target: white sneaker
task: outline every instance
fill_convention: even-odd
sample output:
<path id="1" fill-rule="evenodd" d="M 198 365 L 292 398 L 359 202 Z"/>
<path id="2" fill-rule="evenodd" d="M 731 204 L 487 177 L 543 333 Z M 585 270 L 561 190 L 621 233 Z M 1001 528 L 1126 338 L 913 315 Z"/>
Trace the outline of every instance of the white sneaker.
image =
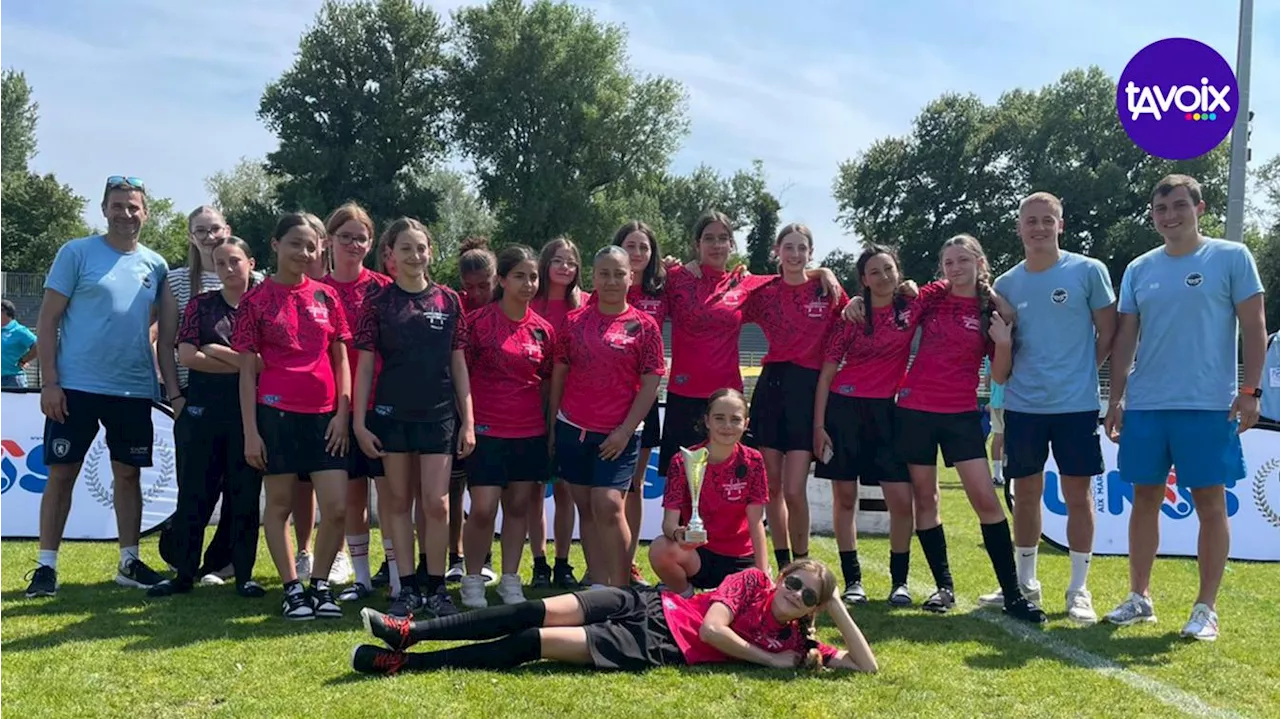
<path id="1" fill-rule="evenodd" d="M 234 577 L 234 567 L 230 564 L 220 570 L 205 575 L 200 578 L 199 584 L 203 586 L 219 586 L 225 584 L 226 580 L 230 579 Z"/>
<path id="2" fill-rule="evenodd" d="M 446 583 L 455 583 L 461 581 L 465 575 L 465 568 L 462 562 L 458 562 L 450 565 L 444 576 Z"/>
<path id="3" fill-rule="evenodd" d="M 1111 612 L 1104 616 L 1106 622 L 1120 626 L 1128 626 L 1138 623 L 1155 623 L 1157 619 L 1154 613 L 1153 603 L 1150 598 L 1131 592 L 1126 600 Z"/>
<path id="4" fill-rule="evenodd" d="M 1086 588 L 1076 591 L 1069 591 L 1065 594 L 1067 615 L 1069 620 L 1082 625 L 1092 625 L 1097 623 L 1098 618 L 1092 604 L 1091 594 Z"/>
<path id="5" fill-rule="evenodd" d="M 497 592 L 505 605 L 519 604 L 527 601 L 523 593 L 522 580 L 519 574 L 504 574 L 500 576 Z"/>
<path id="6" fill-rule="evenodd" d="M 297 579 L 305 584 L 310 579 L 313 563 L 313 558 L 311 554 L 305 550 L 297 553 L 295 561 L 295 568 Z"/>
<path id="7" fill-rule="evenodd" d="M 330 569 L 329 580 L 332 585 L 341 585 L 350 583 L 353 578 L 353 570 L 349 556 L 345 551 L 339 551 L 335 557 Z"/>
<path id="8" fill-rule="evenodd" d="M 464 575 L 461 581 L 461 602 L 466 607 L 474 609 L 484 608 L 488 606 L 484 577 L 477 575 Z"/>
<path id="9" fill-rule="evenodd" d="M 990 594 L 981 595 L 978 600 L 979 605 L 985 607 L 1003 608 L 1005 604 L 1002 590 L 998 589 Z M 1041 606 L 1042 592 L 1042 587 L 1038 582 L 1034 585 L 1020 585 L 1020 589 L 1023 597 L 1037 606 Z"/>
<path id="10" fill-rule="evenodd" d="M 1193 608 L 1190 619 L 1181 631 L 1181 636 L 1202 641 L 1217 641 L 1219 630 L 1218 614 L 1203 603 L 1197 603 Z"/>
<path id="11" fill-rule="evenodd" d="M 487 586 L 499 580 L 498 574 L 493 569 L 491 565 L 486 563 L 482 568 L 480 574 L 484 579 Z"/>

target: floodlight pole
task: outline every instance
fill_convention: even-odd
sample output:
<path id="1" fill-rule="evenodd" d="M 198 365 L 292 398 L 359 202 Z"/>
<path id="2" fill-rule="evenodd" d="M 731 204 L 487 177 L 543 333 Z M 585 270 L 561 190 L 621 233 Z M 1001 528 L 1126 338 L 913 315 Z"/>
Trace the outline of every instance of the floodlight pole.
<path id="1" fill-rule="evenodd" d="M 1250 119 L 1249 104 L 1253 0 L 1240 0 L 1240 11 L 1237 64 L 1235 69 L 1238 101 L 1237 111 L 1231 135 L 1231 148 L 1226 228 L 1227 240 L 1243 242 L 1246 180 L 1246 168 L 1248 161 L 1248 139 Z"/>

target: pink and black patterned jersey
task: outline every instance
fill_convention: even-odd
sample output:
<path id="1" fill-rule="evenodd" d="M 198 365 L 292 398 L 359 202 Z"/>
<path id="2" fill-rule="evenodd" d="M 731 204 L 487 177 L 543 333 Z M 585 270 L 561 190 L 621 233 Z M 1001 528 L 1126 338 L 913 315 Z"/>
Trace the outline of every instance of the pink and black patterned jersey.
<path id="1" fill-rule="evenodd" d="M 898 396 L 898 405 L 904 408 L 939 413 L 954 413 L 978 411 L 977 394 L 983 359 L 993 353 L 994 343 L 981 331 L 980 303 L 977 297 L 960 297 L 949 292 L 921 315 L 922 336 L 915 359 L 905 378 Z"/>
<path id="2" fill-rule="evenodd" d="M 742 391 L 743 383 L 739 367 L 739 343 L 743 318 L 742 309 L 751 293 L 775 277 L 745 275 L 716 270 L 703 265 L 701 278 L 696 278 L 682 267 L 673 268 L 668 274 L 665 295 L 667 310 L 672 321 L 672 363 L 668 391 L 683 397 L 705 399 L 719 389 L 729 387 Z"/>
<path id="3" fill-rule="evenodd" d="M 664 375 L 665 369 L 661 331 L 648 315 L 630 306 L 618 315 L 603 315 L 595 304 L 570 313 L 561 329 L 556 333 L 555 362 L 569 367 L 559 411 L 571 424 L 593 432 L 610 433 L 625 420 L 639 391 L 643 375 Z"/>
<path id="4" fill-rule="evenodd" d="M 653 318 L 660 329 L 667 318 L 667 308 L 664 292 L 654 295 L 646 294 L 640 285 L 631 285 L 627 295 L 627 303 Z M 585 296 L 584 305 L 594 304 L 598 301 L 595 291 Z"/>
<path id="5" fill-rule="evenodd" d="M 891 305 L 879 308 L 864 308 L 872 315 L 873 333 L 867 336 L 865 323 L 838 321 L 828 337 L 823 361 L 834 363 L 840 367 L 832 381 L 831 392 L 851 397 L 874 398 L 894 398 L 902 384 L 910 358 L 912 344 L 921 315 L 949 293 L 946 285 L 939 281 L 920 287 L 918 295 L 899 312 Z"/>
<path id="6" fill-rule="evenodd" d="M 833 298 L 824 296 L 821 279 L 811 279 L 799 285 L 789 285 L 781 277 L 777 278 L 752 292 L 743 309 L 743 322 L 758 323 L 768 342 L 768 351 L 762 360 L 762 364 L 788 362 L 814 370 L 821 368 L 825 340 L 833 325 L 840 321 L 840 315 L 848 301 L 843 291 L 833 304 Z"/>
<path id="7" fill-rule="evenodd" d="M 232 346 L 236 351 L 257 353 L 262 357 L 264 368 L 259 376 L 257 393 L 258 403 L 289 412 L 316 414 L 332 411 L 336 406 L 336 386 L 329 350 L 334 342 L 349 342 L 351 337 L 342 304 L 329 286 L 304 276 L 298 285 L 288 286 L 269 277 L 243 296 L 233 325 Z"/>
<path id="8" fill-rule="evenodd" d="M 188 344 L 198 348 L 207 345 L 220 345 L 230 348 L 233 323 L 237 308 L 229 305 L 219 289 L 198 295 L 190 300 L 186 306 L 175 345 Z M 186 394 L 186 406 L 206 418 L 239 419 L 238 383 L 239 373 L 210 373 L 190 369 Z"/>
<path id="9" fill-rule="evenodd" d="M 484 306 L 468 315 L 465 343 L 466 355 L 471 381 L 476 434 L 498 438 L 519 439 L 546 435 L 547 427 L 542 398 L 542 385 L 550 377 L 554 356 L 554 330 L 549 322 L 530 310 L 520 321 L 509 319 L 498 301 Z"/>
<path id="10" fill-rule="evenodd" d="M 357 323 L 365 300 L 377 290 L 395 282 L 390 277 L 373 271 L 362 266 L 356 280 L 349 282 L 340 282 L 331 273 L 318 280 L 334 288 L 343 306 L 348 322 Z M 354 397 L 354 379 L 357 367 L 359 350 L 352 343 L 348 346 L 349 368 L 353 380 L 351 385 Z M 380 359 L 375 354 L 375 366 L 372 386 L 376 388 L 377 379 L 381 369 Z M 373 408 L 373 394 L 371 392 L 369 409 Z"/>
<path id="11" fill-rule="evenodd" d="M 374 412 L 403 421 L 422 422 L 441 422 L 453 415 L 456 400 L 451 363 L 453 351 L 465 349 L 467 325 L 460 297 L 450 288 L 432 282 L 423 292 L 411 293 L 394 283 L 382 288 L 366 299 L 355 335 L 354 345 L 359 349 L 373 352 L 382 359 L 382 369 L 374 394 Z"/>
<path id="12" fill-rule="evenodd" d="M 544 296 L 533 300 L 530 306 L 532 310 L 548 321 L 557 332 L 561 329 L 568 314 L 574 310 L 565 299 L 551 299 Z"/>
<path id="13" fill-rule="evenodd" d="M 774 618 L 771 610 L 775 586 L 768 575 L 755 567 L 727 576 L 716 589 L 687 599 L 675 593 L 663 592 L 662 599 L 665 617 L 674 639 L 689 665 L 737 661 L 702 640 L 699 633 L 705 616 L 714 603 L 727 605 L 733 616 L 729 627 L 747 642 L 770 653 L 794 652 L 804 653 L 806 640 L 797 620 L 782 624 Z M 818 649 L 826 663 L 839 654 L 839 649 L 819 642 Z"/>
<path id="14" fill-rule="evenodd" d="M 707 549 L 723 556 L 746 557 L 754 554 L 747 514 L 748 505 L 767 505 L 769 496 L 763 456 L 755 449 L 738 444 L 730 457 L 720 463 L 708 464 L 699 497 L 699 515 L 703 519 L 707 533 Z M 692 512 L 692 502 L 685 473 L 683 454 L 675 454 L 668 469 L 663 500 L 663 509 L 680 511 L 680 525 L 686 527 Z M 705 442 L 694 446 L 693 450 L 706 446 Z"/>

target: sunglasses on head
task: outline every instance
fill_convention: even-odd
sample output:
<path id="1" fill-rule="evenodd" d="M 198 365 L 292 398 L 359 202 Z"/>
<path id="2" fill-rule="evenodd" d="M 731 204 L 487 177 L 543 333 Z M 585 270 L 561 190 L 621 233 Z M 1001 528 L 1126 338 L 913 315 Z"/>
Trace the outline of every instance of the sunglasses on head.
<path id="1" fill-rule="evenodd" d="M 791 591 L 799 592 L 804 605 L 811 608 L 816 607 L 819 603 L 818 593 L 811 588 L 807 587 L 801 579 L 795 575 L 789 575 L 784 580 L 784 587 Z"/>
<path id="2" fill-rule="evenodd" d="M 145 191 L 145 184 L 140 178 L 129 176 L 114 175 L 107 178 L 106 185 L 108 190 L 124 188 L 127 189 L 135 189 Z"/>

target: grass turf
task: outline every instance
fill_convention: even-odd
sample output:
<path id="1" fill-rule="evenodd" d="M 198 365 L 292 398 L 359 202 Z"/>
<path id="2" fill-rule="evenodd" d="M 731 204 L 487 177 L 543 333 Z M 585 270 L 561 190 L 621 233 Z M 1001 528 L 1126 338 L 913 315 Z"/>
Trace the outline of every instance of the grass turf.
<path id="1" fill-rule="evenodd" d="M 1273 640 L 1280 635 L 1280 565 L 1237 563 L 1229 565 L 1219 605 L 1223 637 L 1215 644 L 1188 642 L 1176 636 L 1194 601 L 1198 573 L 1193 559 L 1160 559 L 1153 582 L 1159 624 L 1119 629 L 1106 625 L 1079 629 L 1065 620 L 1062 595 L 1070 570 L 1065 554 L 1042 547 L 1039 567 L 1051 620 L 1045 629 L 1021 630 L 995 612 L 975 609 L 976 596 L 996 588 L 977 523 L 952 472 L 943 475 L 943 512 L 961 607 L 949 617 L 886 608 L 888 539 L 863 537 L 859 547 L 871 603 L 854 614 L 881 662 L 879 675 L 811 674 L 736 666 L 662 669 L 635 676 L 540 664 L 508 672 L 451 671 L 373 679 L 353 674 L 348 663 L 353 646 L 373 640 L 362 632 L 357 606 L 347 605 L 344 620 L 295 623 L 281 619 L 279 584 L 263 542 L 256 571 L 269 593 L 266 599 L 241 599 L 230 586 L 198 589 L 191 595 L 156 600 L 112 583 L 118 549 L 107 543 L 66 543 L 60 556 L 61 589 L 56 599 L 25 600 L 23 593 L 36 548 L 33 542 L 5 542 L 0 546 L 3 673 L 0 683 L 6 715 L 17 717 L 170 716 L 293 716 L 318 711 L 356 716 L 593 716 L 624 717 L 1031 716 L 1280 716 L 1280 663 Z M 1089 583 L 1100 615 L 1115 606 L 1128 590 L 1125 558 L 1096 558 Z M 918 603 L 933 585 L 918 547 L 913 545 L 912 585 Z M 812 554 L 838 569 L 835 541 L 816 537 Z M 825 641 L 838 643 L 838 632 L 824 619 L 819 628 Z M 159 564 L 153 538 L 144 541 L 143 558 Z M 371 597 L 367 604 L 384 609 L 385 600 Z"/>

